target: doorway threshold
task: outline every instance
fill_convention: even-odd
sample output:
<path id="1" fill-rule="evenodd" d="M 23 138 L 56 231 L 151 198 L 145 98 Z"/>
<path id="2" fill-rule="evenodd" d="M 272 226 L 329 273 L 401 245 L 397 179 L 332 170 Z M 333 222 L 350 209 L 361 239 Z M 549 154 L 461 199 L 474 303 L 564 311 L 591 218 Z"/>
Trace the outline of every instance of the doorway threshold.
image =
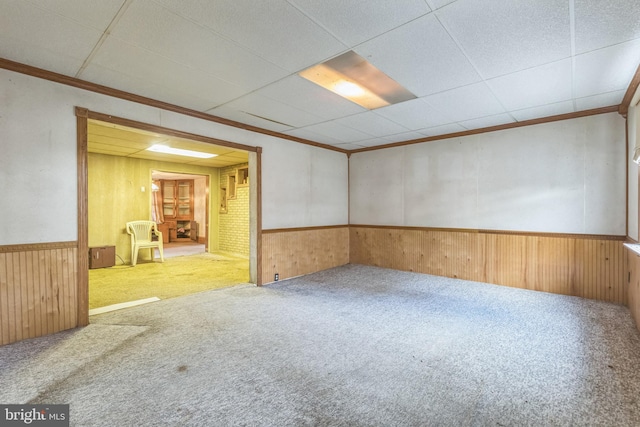
<path id="1" fill-rule="evenodd" d="M 153 302 L 160 301 L 161 299 L 157 297 L 148 298 L 132 301 L 110 305 L 89 310 L 89 316 L 101 314 L 113 311 L 145 304 Z"/>

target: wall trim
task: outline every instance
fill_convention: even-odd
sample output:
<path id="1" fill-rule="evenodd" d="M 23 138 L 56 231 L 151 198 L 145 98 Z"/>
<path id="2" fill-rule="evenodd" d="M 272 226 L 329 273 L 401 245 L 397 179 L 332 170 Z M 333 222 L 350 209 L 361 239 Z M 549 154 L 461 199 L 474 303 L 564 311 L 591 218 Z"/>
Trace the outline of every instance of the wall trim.
<path id="1" fill-rule="evenodd" d="M 404 226 L 384 225 L 353 224 L 344 224 L 340 225 L 315 226 L 305 227 L 268 229 L 262 230 L 262 234 L 268 234 L 292 232 L 305 231 L 312 231 L 326 229 L 342 228 L 346 227 L 351 228 L 367 228 L 397 230 L 430 231 L 488 234 L 510 235 L 541 237 L 570 238 L 596 240 L 604 240 L 627 241 L 632 240 L 628 236 L 620 235 L 608 235 L 588 234 L 566 233 L 539 232 L 508 230 L 471 229 L 461 228 L 431 227 Z"/>
<path id="2" fill-rule="evenodd" d="M 523 121 L 464 131 L 441 135 L 421 138 L 405 141 L 363 148 L 349 151 L 351 153 L 356 153 L 397 147 L 453 138 L 461 137 L 504 130 L 534 125 L 566 120 L 596 115 L 618 112 L 620 106 L 616 105 L 614 106 L 604 107 L 576 112 L 557 115 Z"/>
<path id="3" fill-rule="evenodd" d="M 0 245 L 0 253 L 11 253 L 31 251 L 48 250 L 76 248 L 78 248 L 78 241 L 66 241 L 64 242 L 48 242 L 40 243 L 22 244 L 4 245 Z"/>
<path id="4" fill-rule="evenodd" d="M 252 132 L 326 149 L 347 154 L 347 150 L 301 138 L 245 124 L 166 102 L 120 90 L 90 82 L 10 60 L 0 57 L 0 68 L 65 85 L 149 106 L 205 120 Z"/>
<path id="5" fill-rule="evenodd" d="M 618 112 L 626 118 L 631 102 L 637 90 L 640 85 L 640 65 L 639 65 L 634 76 L 631 81 L 624 96 L 619 108 Z"/>
<path id="6" fill-rule="evenodd" d="M 379 229 L 402 230 L 452 232 L 485 234 L 508 235 L 543 237 L 568 238 L 596 240 L 604 240 L 627 241 L 628 237 L 621 235 L 607 235 L 585 234 L 560 233 L 544 232 L 515 231 L 507 230 L 468 229 L 454 228 L 424 227 L 400 226 L 373 225 L 350 224 L 349 228 L 370 228 Z"/>
<path id="7" fill-rule="evenodd" d="M 284 233 L 288 232 L 311 231 L 326 229 L 345 228 L 349 228 L 349 224 L 345 224 L 341 225 L 319 226 L 302 227 L 290 228 L 266 229 L 262 230 L 262 234 Z"/>
<path id="8" fill-rule="evenodd" d="M 88 192 L 88 118 L 90 114 L 89 109 L 76 107 L 75 111 L 76 115 L 76 124 L 77 178 L 77 235 L 78 241 L 76 283 L 77 311 L 76 316 L 77 322 L 76 326 L 87 326 L 89 322 L 89 258 L 88 253 L 89 249 L 88 242 Z"/>
<path id="9" fill-rule="evenodd" d="M 0 57 L 0 68 L 26 75 L 129 101 L 205 120 L 252 132 L 347 154 L 376 150 L 452 138 L 472 135 L 563 120 L 613 112 L 617 112 L 625 116 L 634 93 L 640 84 L 640 65 L 628 88 L 622 103 L 618 105 L 558 115 L 512 123 L 417 139 L 352 150 L 347 150 L 337 147 L 245 124 L 155 99 L 112 88 L 29 65 L 13 61 Z"/>

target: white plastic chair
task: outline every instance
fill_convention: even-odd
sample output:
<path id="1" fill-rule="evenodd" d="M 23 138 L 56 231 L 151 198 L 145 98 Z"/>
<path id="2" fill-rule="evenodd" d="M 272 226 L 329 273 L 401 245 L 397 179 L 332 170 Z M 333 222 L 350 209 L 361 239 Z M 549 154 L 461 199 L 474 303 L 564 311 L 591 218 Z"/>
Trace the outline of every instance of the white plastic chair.
<path id="1" fill-rule="evenodd" d="M 158 248 L 160 256 L 161 262 L 164 262 L 163 253 L 163 242 L 162 233 L 158 229 L 157 224 L 153 221 L 133 221 L 126 224 L 127 233 L 131 235 L 131 262 L 132 266 L 136 266 L 139 249 L 145 249 L 147 248 L 151 250 L 151 260 L 154 261 L 155 248 Z M 158 237 L 156 241 L 152 240 L 152 234 Z"/>

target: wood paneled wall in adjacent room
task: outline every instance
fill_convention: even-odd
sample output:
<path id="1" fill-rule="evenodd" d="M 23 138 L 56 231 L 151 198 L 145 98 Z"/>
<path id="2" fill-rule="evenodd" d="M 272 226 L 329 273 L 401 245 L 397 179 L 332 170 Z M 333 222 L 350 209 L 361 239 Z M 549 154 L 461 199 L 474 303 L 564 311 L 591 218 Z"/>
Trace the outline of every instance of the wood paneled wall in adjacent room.
<path id="1" fill-rule="evenodd" d="M 0 246 L 0 346 L 29 338 L 33 338 L 72 328 L 77 325 L 77 242 L 72 242 Z"/>
<path id="2" fill-rule="evenodd" d="M 317 227 L 294 229 L 262 230 L 262 283 L 269 283 L 274 281 L 274 275 L 278 273 L 280 280 L 315 272 L 349 263 L 349 226 Z"/>
<path id="3" fill-rule="evenodd" d="M 419 228 L 363 226 L 353 225 L 350 229 L 350 262 L 482 282 L 627 304 L 627 288 L 625 265 L 624 237 L 564 235 Z"/>
<path id="4" fill-rule="evenodd" d="M 640 331 L 640 254 L 631 250 L 627 250 L 626 252 L 628 287 L 628 306 L 638 328 Z"/>

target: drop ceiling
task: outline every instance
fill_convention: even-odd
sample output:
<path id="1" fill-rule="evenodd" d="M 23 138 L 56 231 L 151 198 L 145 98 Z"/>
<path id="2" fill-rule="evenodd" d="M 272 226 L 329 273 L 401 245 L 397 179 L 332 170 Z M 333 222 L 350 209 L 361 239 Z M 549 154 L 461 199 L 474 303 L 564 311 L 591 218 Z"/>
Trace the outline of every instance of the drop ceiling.
<path id="1" fill-rule="evenodd" d="M 248 162 L 248 152 L 216 145 L 179 138 L 94 120 L 89 120 L 88 127 L 87 148 L 89 152 L 117 156 L 176 163 L 212 167 L 224 167 Z M 216 157 L 204 159 L 147 151 L 148 148 L 156 144 L 161 144 L 176 148 L 215 154 Z"/>
<path id="2" fill-rule="evenodd" d="M 620 104 L 640 62 L 640 2 L 636 0 L 324 0 L 217 0 L 3 0 L 0 4 L 0 57 L 271 131 L 350 150 Z M 418 97 L 413 100 L 369 111 L 298 76 L 298 72 L 351 50 L 356 52 Z"/>

